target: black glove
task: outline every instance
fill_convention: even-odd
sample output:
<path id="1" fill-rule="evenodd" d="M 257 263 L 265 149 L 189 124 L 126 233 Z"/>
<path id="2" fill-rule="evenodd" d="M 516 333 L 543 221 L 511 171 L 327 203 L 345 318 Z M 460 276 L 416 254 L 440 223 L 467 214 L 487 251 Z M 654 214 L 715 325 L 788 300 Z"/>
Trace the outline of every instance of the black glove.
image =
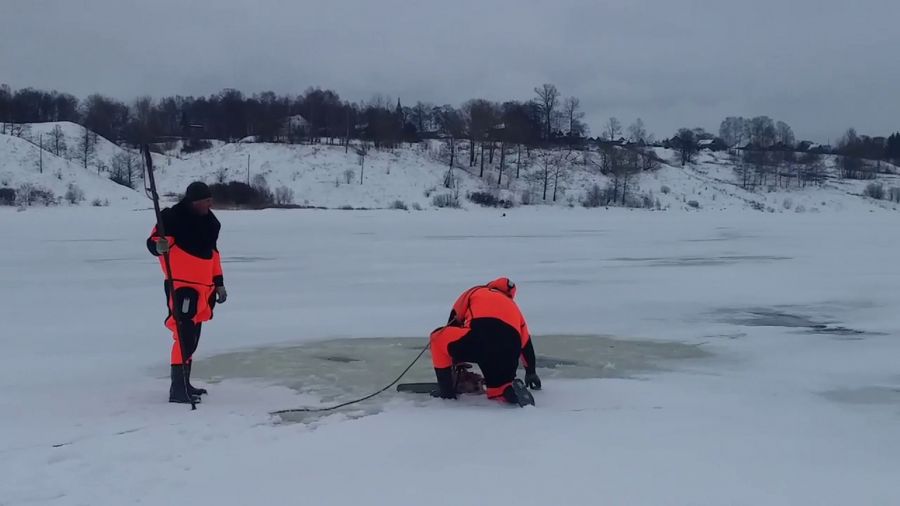
<path id="1" fill-rule="evenodd" d="M 227 298 L 227 291 L 224 286 L 219 286 L 217 287 L 216 288 L 216 295 L 217 297 L 216 302 L 220 304 L 221 304 L 225 302 Z"/>
<path id="2" fill-rule="evenodd" d="M 531 371 L 526 373 L 525 378 L 525 382 L 528 387 L 533 390 L 541 390 L 541 381 L 539 377 L 535 371 Z"/>

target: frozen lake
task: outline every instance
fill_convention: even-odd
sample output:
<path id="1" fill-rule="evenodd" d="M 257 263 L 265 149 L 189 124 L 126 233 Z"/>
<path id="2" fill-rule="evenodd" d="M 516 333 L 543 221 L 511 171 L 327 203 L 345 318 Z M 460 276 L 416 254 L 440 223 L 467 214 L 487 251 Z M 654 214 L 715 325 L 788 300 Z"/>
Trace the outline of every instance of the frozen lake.
<path id="1" fill-rule="evenodd" d="M 155 504 L 179 500 L 221 504 L 275 503 L 302 497 L 315 504 L 356 504 L 377 494 L 379 504 L 477 504 L 508 497 L 496 484 L 528 477 L 536 487 L 515 501 L 518 505 L 577 504 L 900 504 L 900 383 L 899 238 L 896 213 L 718 214 L 538 209 L 421 213 L 314 211 L 222 212 L 222 252 L 229 299 L 204 328 L 194 373 L 211 391 L 196 411 L 167 403 L 169 335 L 163 327 L 162 274 L 142 243 L 153 224 L 152 212 L 88 209 L 0 210 L 3 348 L 0 358 L 0 504 Z M 534 334 L 544 386 L 534 408 L 509 410 L 474 397 L 452 402 L 389 392 L 362 407 L 285 424 L 267 414 L 271 410 L 333 404 L 372 391 L 391 381 L 422 348 L 429 331 L 445 321 L 451 303 L 462 290 L 501 275 L 517 281 L 519 302 Z M 465 474 L 452 497 L 433 494 L 441 479 Z M 406 380 L 430 380 L 427 354 Z"/>

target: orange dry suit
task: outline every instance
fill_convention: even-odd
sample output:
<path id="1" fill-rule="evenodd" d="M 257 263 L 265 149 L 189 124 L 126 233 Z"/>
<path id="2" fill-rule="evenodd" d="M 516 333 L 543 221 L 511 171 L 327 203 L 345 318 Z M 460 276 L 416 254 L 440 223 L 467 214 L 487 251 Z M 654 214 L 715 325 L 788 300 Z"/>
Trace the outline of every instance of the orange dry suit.
<path id="1" fill-rule="evenodd" d="M 435 330 L 430 337 L 432 358 L 442 398 L 455 398 L 455 390 L 452 377 L 452 365 L 469 361 L 478 364 L 484 377 L 487 397 L 499 399 L 515 378 L 520 358 L 527 373 L 533 373 L 536 368 L 535 352 L 525 319 L 514 300 L 516 286 L 508 278 L 499 278 L 489 283 L 471 288 L 463 293 L 454 304 L 447 326 Z"/>
<path id="2" fill-rule="evenodd" d="M 171 365 L 189 364 L 198 344 L 202 322 L 213 319 L 213 311 L 216 301 L 216 287 L 224 285 L 220 256 L 216 245 L 221 225 L 211 210 L 206 216 L 193 212 L 190 202 L 182 201 L 171 208 L 163 209 L 161 216 L 170 246 L 169 255 L 175 294 L 170 294 L 166 285 L 169 312 L 164 325 L 172 331 L 174 341 L 171 353 Z M 155 225 L 147 242 L 147 247 L 153 255 L 158 256 L 164 277 L 168 275 L 163 256 L 157 253 L 155 244 L 159 236 Z M 185 353 L 182 357 L 182 344 Z"/>

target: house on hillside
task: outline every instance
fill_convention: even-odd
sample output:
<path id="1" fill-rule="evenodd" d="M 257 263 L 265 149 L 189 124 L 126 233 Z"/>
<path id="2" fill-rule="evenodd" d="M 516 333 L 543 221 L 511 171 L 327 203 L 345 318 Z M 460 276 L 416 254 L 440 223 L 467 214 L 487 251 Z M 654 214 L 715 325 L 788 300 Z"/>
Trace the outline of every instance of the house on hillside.
<path id="1" fill-rule="evenodd" d="M 302 115 L 297 114 L 288 117 L 285 119 L 283 127 L 285 137 L 289 138 L 301 138 L 309 136 L 310 124 Z"/>
<path id="2" fill-rule="evenodd" d="M 722 139 L 718 138 L 714 138 L 712 139 L 703 139 L 698 141 L 697 145 L 700 150 L 717 151 L 723 151 L 728 149 L 727 145 Z"/>
<path id="3" fill-rule="evenodd" d="M 827 154 L 832 152 L 833 148 L 829 145 L 823 145 L 809 141 L 804 141 L 797 145 L 797 150 L 802 152 L 806 152 L 822 154 Z"/>

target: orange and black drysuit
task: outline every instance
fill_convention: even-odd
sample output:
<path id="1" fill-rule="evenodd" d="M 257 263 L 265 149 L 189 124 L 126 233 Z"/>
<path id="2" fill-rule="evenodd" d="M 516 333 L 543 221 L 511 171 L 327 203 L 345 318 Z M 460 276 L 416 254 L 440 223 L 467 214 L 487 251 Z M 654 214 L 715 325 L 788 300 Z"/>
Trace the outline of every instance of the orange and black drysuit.
<path id="1" fill-rule="evenodd" d="M 191 364 L 191 358 L 197 347 L 203 322 L 212 319 L 216 298 L 216 287 L 225 286 L 217 242 L 221 225 L 212 212 L 202 216 L 194 212 L 189 201 L 183 200 L 171 208 L 164 209 L 161 214 L 170 247 L 169 256 L 172 272 L 174 295 L 170 293 L 166 284 L 166 295 L 168 302 L 169 312 L 164 325 L 172 331 L 174 341 L 171 353 L 171 365 Z M 168 275 L 163 257 L 156 252 L 156 241 L 160 237 L 155 226 L 147 242 L 147 247 L 154 256 L 158 256 L 164 277 Z M 184 357 L 182 353 L 182 343 L 184 347 Z"/>
<path id="2" fill-rule="evenodd" d="M 432 358 L 442 398 L 455 398 L 455 390 L 452 377 L 452 365 L 469 361 L 478 364 L 484 377 L 487 397 L 500 398 L 515 378 L 520 358 L 527 373 L 534 373 L 536 368 L 535 352 L 525 319 L 514 300 L 516 286 L 506 278 L 499 278 L 489 283 L 471 288 L 463 293 L 454 304 L 447 326 L 435 330 L 430 337 Z"/>

